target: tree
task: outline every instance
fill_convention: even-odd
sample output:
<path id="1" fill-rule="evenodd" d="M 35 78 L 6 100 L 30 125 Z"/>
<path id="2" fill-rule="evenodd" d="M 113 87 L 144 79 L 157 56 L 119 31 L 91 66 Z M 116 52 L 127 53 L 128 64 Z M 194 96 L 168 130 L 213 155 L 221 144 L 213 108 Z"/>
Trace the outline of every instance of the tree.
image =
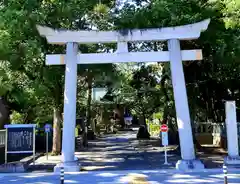
<path id="1" fill-rule="evenodd" d="M 142 120 L 142 124 L 146 125 L 146 119 L 150 117 L 154 112 L 158 112 L 155 110 L 157 109 L 163 105 L 162 97 L 158 79 L 161 69 L 158 65 L 147 65 L 149 66 L 142 65 L 139 70 L 137 70 L 133 73 L 133 77 L 131 81 L 130 80 L 130 85 L 136 90 L 134 102 L 134 106 L 133 110 L 138 114 L 139 114 Z"/>
<path id="2" fill-rule="evenodd" d="M 1 64 L 0 71 L 0 129 L 3 129 L 5 123 L 6 124 L 9 120 L 9 109 L 5 101 L 4 96 L 12 87 L 10 83 L 9 77 L 7 75 L 6 71 L 4 69 L 3 63 L 0 63 Z"/>
<path id="3" fill-rule="evenodd" d="M 240 6 L 240 2 L 237 0 L 224 0 L 223 3 L 225 6 L 226 7 L 222 9 L 222 11 L 226 25 L 227 28 L 232 28 L 239 27 L 240 25 L 240 10 L 239 12 Z"/>
<path id="4" fill-rule="evenodd" d="M 11 66 L 11 70 L 24 73 L 29 81 L 29 89 L 33 89 L 35 91 L 34 95 L 38 101 L 34 105 L 38 105 L 43 109 L 49 110 L 47 114 L 53 111 L 53 126 L 54 130 L 53 143 L 53 153 L 60 153 L 60 134 L 62 118 L 63 89 L 64 71 L 64 67 L 60 66 L 52 67 L 45 66 L 44 62 L 46 53 L 64 53 L 65 48 L 49 45 L 44 39 L 40 37 L 36 29 L 37 24 L 49 26 L 53 28 L 78 29 L 91 29 L 95 16 L 91 17 L 92 11 L 101 12 L 101 8 L 97 8 L 98 2 L 85 0 L 79 0 L 71 2 L 61 1 L 39 1 L 33 0 L 25 1 L 19 0 L 15 1 L 11 0 L 2 2 L 0 14 L 1 14 L 1 40 L 0 49 L 2 54 L 0 60 L 6 60 Z M 113 7 L 115 1 L 107 0 L 103 0 L 102 3 L 107 7 Z M 91 77 L 88 77 L 89 90 L 91 82 Z M 92 73 L 92 72 L 88 72 L 89 76 Z M 39 117 L 42 114 L 38 113 Z M 41 112 L 45 112 L 42 109 Z"/>
<path id="5" fill-rule="evenodd" d="M 209 1 L 183 0 L 179 1 L 167 0 L 158 0 L 148 1 L 142 0 L 137 2 L 138 6 L 128 3 L 125 4 L 121 10 L 115 12 L 115 16 L 113 17 L 115 29 L 150 28 L 172 26 L 182 25 L 197 22 L 207 18 L 211 18 L 211 22 L 208 30 L 201 35 L 200 39 L 192 41 L 181 41 L 181 49 L 203 48 L 203 61 L 197 62 L 192 62 L 184 63 L 184 70 L 192 122 L 197 121 L 203 121 L 210 120 L 214 122 L 220 122 L 224 121 L 224 104 L 223 100 L 234 99 L 239 105 L 239 90 L 235 87 L 239 80 L 239 38 L 239 20 L 238 5 L 237 1 Z M 166 72 L 163 72 L 162 83 L 161 88 L 165 95 L 165 99 L 169 99 L 166 94 L 171 94 L 171 84 L 164 82 L 172 77 L 163 73 L 169 73 L 166 67 Z M 166 49 L 166 43 L 156 43 L 158 45 L 162 44 Z M 154 44 L 152 41 L 149 45 Z M 170 104 L 172 100 L 170 97 Z"/>
<path id="6" fill-rule="evenodd" d="M 54 115 L 54 129 L 53 152 L 58 153 L 60 152 L 60 135 L 63 92 L 64 67 L 59 66 L 53 67 L 44 66 L 44 57 L 46 53 L 64 52 L 64 47 L 54 47 L 47 44 L 46 40 L 40 38 L 36 29 L 36 24 L 46 25 L 55 28 L 82 29 L 89 29 L 89 27 L 85 16 L 91 11 L 96 4 L 95 1 L 78 0 L 73 2 L 59 1 L 37 1 L 33 0 L 25 1 L 17 0 L 19 1 L 3 1 L 0 12 L 1 16 L 1 45 L 1 57 L 0 59 L 9 62 L 12 70 L 24 73 L 30 81 L 30 88 L 37 91 L 36 97 L 40 94 L 38 101 L 42 105 L 42 108 L 47 107 L 47 109 L 53 109 Z M 112 3 L 112 1 L 106 1 L 106 3 Z"/>
<path id="7" fill-rule="evenodd" d="M 190 41 L 181 41 L 181 49 L 203 48 L 204 60 L 199 62 L 184 62 L 184 69 L 192 122 L 210 120 L 216 122 L 224 121 L 224 105 L 223 100 L 235 100 L 239 106 L 240 93 L 238 88 L 240 67 L 239 62 L 240 55 L 239 32 L 239 4 L 237 0 L 212 1 L 200 0 L 151 0 L 133 0 L 136 4 L 125 2 L 121 7 L 111 0 L 103 0 L 99 2 L 91 0 L 61 1 L 31 0 L 9 0 L 1 2 L 0 11 L 0 60 L 4 65 L 0 65 L 0 112 L 4 118 L 0 120 L 0 127 L 7 121 L 11 109 L 23 114 L 26 122 L 34 121 L 41 122 L 54 118 L 54 141 L 53 152 L 60 153 L 60 131 L 62 124 L 62 118 L 64 66 L 46 66 L 44 56 L 48 53 L 65 53 L 65 48 L 61 46 L 53 46 L 48 44 L 45 39 L 41 38 L 36 29 L 36 24 L 46 25 L 55 28 L 60 28 L 76 30 L 81 29 L 89 30 L 93 29 L 104 30 L 116 29 L 149 28 L 183 25 L 196 22 L 211 17 L 211 23 L 207 31 L 203 33 L 198 40 Z M 136 65 L 130 70 L 133 74 L 125 73 L 121 70 L 115 70 L 115 66 L 110 65 L 88 65 L 79 67 L 78 94 L 81 98 L 78 102 L 78 106 L 81 105 L 81 111 L 86 108 L 89 125 L 91 121 L 91 89 L 95 86 L 102 86 L 112 88 L 119 101 L 126 103 L 140 116 L 150 116 L 154 112 L 160 110 L 164 111 L 164 120 L 168 115 L 175 116 L 169 64 L 160 64 L 149 66 L 143 66 L 137 69 Z M 129 43 L 129 51 L 154 51 L 167 50 L 166 42 L 142 42 L 140 43 Z M 80 45 L 81 52 L 111 52 L 117 49 L 114 44 L 99 44 L 95 45 Z M 120 80 L 111 78 L 116 72 L 124 73 Z M 86 91 L 90 92 L 86 98 Z M 101 82 L 96 81 L 101 77 Z M 111 76 L 108 80 L 106 76 Z"/>

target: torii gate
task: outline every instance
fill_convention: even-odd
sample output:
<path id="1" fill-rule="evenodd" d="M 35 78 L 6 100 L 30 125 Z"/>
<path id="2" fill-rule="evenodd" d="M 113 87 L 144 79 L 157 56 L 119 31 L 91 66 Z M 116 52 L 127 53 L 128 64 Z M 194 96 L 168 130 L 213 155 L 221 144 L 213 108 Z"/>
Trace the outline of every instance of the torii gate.
<path id="1" fill-rule="evenodd" d="M 46 55 L 46 65 L 66 65 L 65 76 L 64 107 L 64 114 L 62 150 L 62 160 L 66 171 L 79 171 L 80 168 L 74 156 L 75 148 L 75 135 L 76 113 L 77 70 L 77 64 L 112 63 L 135 62 L 170 62 L 171 72 L 177 120 L 181 150 L 181 154 L 182 160 L 177 161 L 176 168 L 181 170 L 190 169 L 203 169 L 204 165 L 200 161 L 196 159 L 194 149 L 188 102 L 184 75 L 182 61 L 193 60 L 202 60 L 202 50 L 180 50 L 180 40 L 190 40 L 199 38 L 201 32 L 206 30 L 210 22 L 210 18 L 203 21 L 188 25 L 173 27 L 138 30 L 130 30 L 125 32 L 117 31 L 84 31 L 54 30 L 48 27 L 36 26 L 41 36 L 45 37 L 50 44 L 66 44 L 66 55 Z M 168 40 L 168 47 L 169 51 L 151 52 L 128 52 L 128 42 L 145 41 L 164 41 Z M 88 44 L 91 43 L 117 43 L 117 51 L 114 53 L 101 53 L 81 54 L 78 50 L 78 44 Z M 61 165 L 57 165 L 55 169 L 56 172 Z"/>

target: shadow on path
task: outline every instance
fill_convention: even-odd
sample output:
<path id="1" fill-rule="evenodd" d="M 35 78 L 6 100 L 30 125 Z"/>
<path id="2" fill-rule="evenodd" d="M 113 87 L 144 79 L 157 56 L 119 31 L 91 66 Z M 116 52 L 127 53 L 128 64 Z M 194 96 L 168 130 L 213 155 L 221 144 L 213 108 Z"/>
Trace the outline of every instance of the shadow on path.
<path id="1" fill-rule="evenodd" d="M 164 161 L 164 149 L 160 145 L 160 140 L 156 138 L 149 140 L 140 140 L 140 141 L 136 139 L 136 131 L 131 131 L 129 132 L 123 132 L 119 134 L 115 135 L 108 135 L 104 137 L 94 141 L 90 141 L 88 150 L 77 152 L 76 155 L 79 159 L 80 162 L 83 167 L 83 170 L 99 170 L 103 171 L 126 170 L 163 169 L 170 169 L 174 168 L 177 161 L 181 159 L 181 154 L 176 148 L 176 146 L 170 146 L 168 153 L 168 161 L 171 165 L 163 165 Z M 214 153 L 208 153 L 198 152 L 196 156 L 202 160 L 206 168 L 222 168 L 224 154 Z"/>
<path id="2" fill-rule="evenodd" d="M 116 135 L 109 135 L 94 141 L 90 141 L 88 150 L 84 151 L 77 152 L 76 154 L 84 170 L 99 170 L 103 171 L 124 170 L 134 170 L 151 169 L 155 169 L 174 168 L 176 161 L 180 158 L 177 153 L 172 151 L 168 156 L 170 165 L 166 166 L 163 165 L 164 161 L 164 151 L 162 147 L 160 147 L 160 139 L 144 140 L 140 141 L 136 140 L 136 132 L 130 132 L 124 133 Z M 155 145 L 157 141 L 158 147 L 153 147 L 153 142 Z"/>

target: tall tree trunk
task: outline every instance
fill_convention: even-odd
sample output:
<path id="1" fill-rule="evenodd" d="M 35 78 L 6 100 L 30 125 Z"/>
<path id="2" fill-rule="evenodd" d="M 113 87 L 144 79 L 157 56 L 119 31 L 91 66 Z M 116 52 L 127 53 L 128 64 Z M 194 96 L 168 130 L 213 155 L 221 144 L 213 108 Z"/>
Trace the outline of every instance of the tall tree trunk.
<path id="1" fill-rule="evenodd" d="M 169 109 L 170 109 L 169 105 L 170 99 L 168 94 L 168 90 L 169 90 L 167 85 L 167 81 L 170 80 L 169 73 L 169 71 L 167 67 L 166 66 L 165 64 L 163 70 L 163 75 L 161 81 L 160 80 L 161 88 L 162 92 L 163 92 L 165 104 L 164 105 L 164 110 L 162 123 L 166 124 L 165 123 L 167 122 L 169 115 Z"/>
<path id="2" fill-rule="evenodd" d="M 62 119 L 61 110 L 60 112 L 59 108 L 54 108 L 53 126 L 53 141 L 52 150 L 52 154 L 57 155 L 61 153 L 61 129 Z"/>
<path id="3" fill-rule="evenodd" d="M 146 121 L 146 117 L 143 111 L 141 118 L 140 116 L 140 127 L 137 134 L 137 139 L 150 139 L 150 132 L 149 134 Z"/>
<path id="4" fill-rule="evenodd" d="M 197 98 L 195 95 L 194 98 L 191 99 L 191 101 L 189 101 L 189 106 L 191 111 L 190 112 L 190 117 L 191 123 L 192 133 L 193 141 L 195 148 L 195 153 L 197 150 L 201 150 L 202 148 L 201 144 L 198 142 L 195 131 L 196 127 L 195 122 L 194 124 L 196 117 L 196 116 L 198 109 L 196 104 Z M 195 86 L 193 89 L 193 93 L 195 93 L 196 95 Z"/>
<path id="5" fill-rule="evenodd" d="M 116 109 L 115 107 L 115 112 L 117 116 L 117 120 L 118 119 L 122 129 L 123 127 L 124 129 L 125 124 L 124 117 L 124 107 L 122 105 L 118 104 L 117 105 Z"/>
<path id="6" fill-rule="evenodd" d="M 90 71 L 88 71 L 87 81 L 88 93 L 87 100 L 86 115 L 86 119 L 84 131 L 82 136 L 83 138 L 83 146 L 86 147 L 88 146 L 88 136 L 89 132 L 88 131 L 88 127 L 91 126 L 91 108 L 92 92 L 92 85 L 93 79 Z M 94 138 L 94 135 L 93 136 Z"/>
<path id="7" fill-rule="evenodd" d="M 9 123 L 10 115 L 10 111 L 8 107 L 7 103 L 2 96 L 1 98 L 0 96 L 0 129 L 3 129 L 4 127 L 4 125 Z"/>
<path id="8" fill-rule="evenodd" d="M 147 126 L 145 113 L 142 113 L 142 119 L 141 117 L 142 123 L 145 127 L 146 126 Z"/>
<path id="9" fill-rule="evenodd" d="M 91 109 L 92 93 L 92 85 L 93 79 L 91 75 L 89 75 L 88 78 L 88 92 L 87 103 L 86 114 L 87 122 L 87 126 L 90 126 L 91 124 Z"/>

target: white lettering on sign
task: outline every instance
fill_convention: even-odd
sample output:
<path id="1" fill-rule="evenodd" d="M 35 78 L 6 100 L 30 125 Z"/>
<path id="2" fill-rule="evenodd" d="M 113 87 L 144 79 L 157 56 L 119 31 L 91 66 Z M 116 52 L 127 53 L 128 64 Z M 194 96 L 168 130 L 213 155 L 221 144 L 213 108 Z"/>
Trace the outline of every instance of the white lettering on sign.
<path id="1" fill-rule="evenodd" d="M 45 132 L 50 132 L 51 130 L 51 125 L 49 124 L 47 124 L 44 126 Z"/>
<path id="2" fill-rule="evenodd" d="M 168 144 L 168 133 L 166 132 L 162 132 L 162 144 L 163 146 L 167 146 Z"/>

